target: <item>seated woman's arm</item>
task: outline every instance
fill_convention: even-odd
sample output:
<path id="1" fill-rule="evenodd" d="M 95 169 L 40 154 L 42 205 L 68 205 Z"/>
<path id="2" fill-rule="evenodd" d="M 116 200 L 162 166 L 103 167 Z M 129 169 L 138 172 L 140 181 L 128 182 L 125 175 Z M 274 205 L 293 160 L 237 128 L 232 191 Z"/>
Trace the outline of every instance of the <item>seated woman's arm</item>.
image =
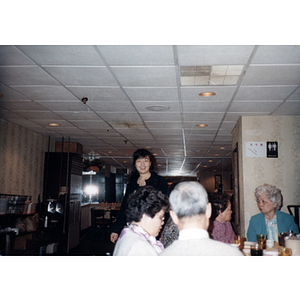
<path id="1" fill-rule="evenodd" d="M 257 238 L 256 240 L 256 231 L 253 225 L 252 219 L 250 219 L 250 221 L 247 233 L 247 240 L 249 241 L 256 242 Z"/>

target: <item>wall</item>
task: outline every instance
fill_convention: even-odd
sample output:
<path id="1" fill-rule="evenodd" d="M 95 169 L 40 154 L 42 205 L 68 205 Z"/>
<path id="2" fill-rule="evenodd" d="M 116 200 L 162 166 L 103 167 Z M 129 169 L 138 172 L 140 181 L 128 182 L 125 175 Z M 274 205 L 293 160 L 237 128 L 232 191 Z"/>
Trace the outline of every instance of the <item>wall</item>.
<path id="1" fill-rule="evenodd" d="M 222 182 L 224 190 L 224 192 L 227 192 L 231 190 L 231 181 L 230 183 L 232 172 L 230 171 L 222 171 L 218 172 L 208 171 L 202 171 L 197 174 L 197 177 L 199 181 L 205 188 L 208 193 L 211 193 L 215 192 L 215 175 L 221 175 L 222 177 Z"/>
<path id="2" fill-rule="evenodd" d="M 267 183 L 277 186 L 282 191 L 283 199 L 283 206 L 281 211 L 288 212 L 287 205 L 296 204 L 300 204 L 300 187 L 299 183 L 300 179 L 300 117 L 296 116 L 284 116 L 278 117 L 274 116 L 256 117 L 250 117 L 241 117 L 233 131 L 232 140 L 233 149 L 238 142 L 239 175 L 240 201 L 241 233 L 245 234 L 247 230 L 251 216 L 259 213 L 255 200 L 254 191 L 257 186 Z M 278 158 L 254 157 L 246 157 L 246 142 L 266 142 L 269 141 L 278 141 Z"/>
<path id="3" fill-rule="evenodd" d="M 39 193 L 42 197 L 43 185 L 44 159 L 44 154 L 48 149 L 48 138 L 38 134 L 19 126 L 1 119 L 0 120 L 0 193 L 5 194 L 12 194 L 32 196 L 32 200 L 36 202 Z M 55 147 L 55 142 L 51 140 L 50 147 L 50 151 L 54 151 Z"/>

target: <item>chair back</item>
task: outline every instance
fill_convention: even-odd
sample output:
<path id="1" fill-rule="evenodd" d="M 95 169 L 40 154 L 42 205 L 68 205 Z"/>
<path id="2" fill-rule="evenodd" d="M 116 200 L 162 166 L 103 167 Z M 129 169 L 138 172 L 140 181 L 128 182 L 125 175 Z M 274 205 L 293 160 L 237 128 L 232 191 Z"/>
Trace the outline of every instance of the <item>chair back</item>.
<path id="1" fill-rule="evenodd" d="M 287 207 L 289 212 L 294 218 L 295 222 L 300 229 L 299 220 L 299 215 L 300 205 L 288 205 Z M 295 211 L 292 211 L 293 210 Z"/>

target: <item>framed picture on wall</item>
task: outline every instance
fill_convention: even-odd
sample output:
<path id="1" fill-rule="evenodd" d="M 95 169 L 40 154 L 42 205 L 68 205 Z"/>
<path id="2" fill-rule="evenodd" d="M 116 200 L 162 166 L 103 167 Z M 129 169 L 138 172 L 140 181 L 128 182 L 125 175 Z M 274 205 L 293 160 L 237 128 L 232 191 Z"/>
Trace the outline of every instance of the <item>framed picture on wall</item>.
<path id="1" fill-rule="evenodd" d="M 217 190 L 221 188 L 222 188 L 222 176 L 220 175 L 215 175 L 215 190 Z"/>

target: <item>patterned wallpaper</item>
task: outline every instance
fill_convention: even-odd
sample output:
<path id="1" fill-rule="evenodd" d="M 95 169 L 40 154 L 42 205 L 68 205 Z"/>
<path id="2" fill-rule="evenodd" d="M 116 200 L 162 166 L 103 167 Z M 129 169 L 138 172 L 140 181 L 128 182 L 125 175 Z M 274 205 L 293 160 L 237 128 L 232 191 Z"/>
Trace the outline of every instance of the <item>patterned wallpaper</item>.
<path id="1" fill-rule="evenodd" d="M 33 201 L 36 201 L 39 193 L 42 197 L 43 185 L 44 153 L 48 150 L 48 138 L 38 134 L 19 126 L 1 119 L 0 120 L 0 193 L 5 194 L 9 194 L 26 195 L 31 196 Z M 50 151 L 54 151 L 55 141 L 50 141 Z"/>
<path id="2" fill-rule="evenodd" d="M 282 191 L 283 199 L 283 205 L 280 211 L 288 212 L 287 205 L 296 204 L 300 204 L 300 117 L 296 116 L 283 116 L 279 117 L 273 116 L 267 116 L 265 117 L 241 117 L 233 133 L 233 146 L 237 141 L 239 144 L 239 168 L 240 176 L 239 180 L 241 204 L 241 222 L 243 234 L 247 231 L 250 218 L 259 212 L 254 197 L 254 191 L 257 186 L 267 183 L 277 186 Z M 254 157 L 246 157 L 246 142 L 265 142 L 268 141 L 278 141 L 278 158 Z"/>

